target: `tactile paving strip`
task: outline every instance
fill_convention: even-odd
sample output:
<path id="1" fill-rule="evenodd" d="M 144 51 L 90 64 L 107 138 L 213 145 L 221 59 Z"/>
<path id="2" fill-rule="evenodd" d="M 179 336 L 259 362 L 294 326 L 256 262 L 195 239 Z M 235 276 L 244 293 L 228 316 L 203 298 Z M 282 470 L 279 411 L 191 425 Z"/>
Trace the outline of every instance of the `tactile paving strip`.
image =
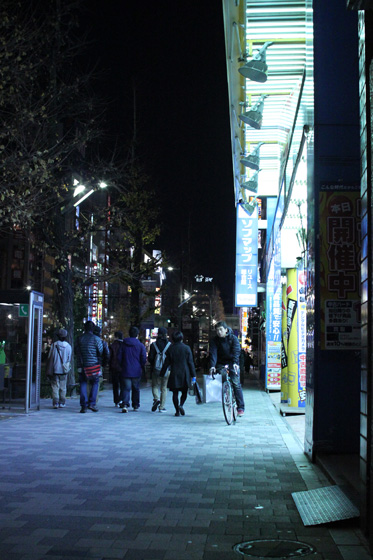
<path id="1" fill-rule="evenodd" d="M 338 485 L 300 492 L 291 493 L 300 515 L 305 526 L 323 524 L 351 518 L 359 517 L 360 513 L 353 503 L 348 499 Z"/>

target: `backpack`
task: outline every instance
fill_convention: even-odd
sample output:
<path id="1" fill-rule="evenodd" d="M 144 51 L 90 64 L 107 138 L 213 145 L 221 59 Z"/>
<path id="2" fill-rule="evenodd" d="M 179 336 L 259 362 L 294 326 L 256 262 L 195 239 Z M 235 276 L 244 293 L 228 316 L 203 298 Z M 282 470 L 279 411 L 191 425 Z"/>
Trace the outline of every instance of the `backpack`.
<path id="1" fill-rule="evenodd" d="M 154 347 L 156 351 L 156 356 L 154 362 L 153 369 L 153 373 L 157 375 L 159 375 L 165 360 L 165 355 L 166 351 L 170 345 L 172 343 L 168 342 L 166 345 L 163 351 L 161 352 L 158 348 L 155 342 L 154 343 Z"/>

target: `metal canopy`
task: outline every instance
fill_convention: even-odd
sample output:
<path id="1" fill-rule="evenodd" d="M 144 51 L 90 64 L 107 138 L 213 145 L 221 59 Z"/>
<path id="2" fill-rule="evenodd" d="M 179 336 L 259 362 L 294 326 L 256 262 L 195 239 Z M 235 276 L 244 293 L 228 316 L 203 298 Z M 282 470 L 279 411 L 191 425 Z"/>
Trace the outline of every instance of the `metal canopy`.
<path id="1" fill-rule="evenodd" d="M 293 0 L 252 1 L 247 0 L 245 19 L 245 49 L 249 60 L 265 42 L 273 42 L 266 52 L 266 60 L 268 67 L 268 75 L 266 83 L 258 83 L 248 79 L 245 80 L 245 92 L 247 107 L 255 104 L 262 94 L 266 96 L 264 104 L 262 125 L 260 131 L 247 126 L 245 130 L 246 151 L 250 151 L 258 142 L 265 142 L 261 149 L 260 166 L 263 171 L 260 177 L 259 192 L 272 193 L 278 189 L 279 174 L 282 160 L 284 156 L 288 139 L 293 123 L 294 115 L 306 62 L 306 16 L 305 1 Z"/>
<path id="2" fill-rule="evenodd" d="M 307 19 L 306 0 L 246 0 L 241 11 L 234 10 L 232 1 L 223 0 L 225 19 L 226 43 L 228 63 L 228 77 L 231 112 L 232 146 L 235 185 L 237 201 L 248 196 L 240 188 L 240 184 L 250 178 L 252 172 L 241 165 L 242 153 L 249 154 L 259 142 L 265 142 L 260 151 L 260 174 L 258 195 L 278 195 L 281 165 L 286 155 L 299 94 L 306 65 L 306 39 L 308 30 Z M 251 60 L 263 45 L 268 42 L 273 42 L 266 50 L 267 80 L 263 83 L 257 82 L 241 77 L 239 82 L 235 75 L 241 66 Z M 259 100 L 262 95 L 266 96 L 264 101 L 263 116 L 260 129 L 256 129 L 239 121 L 239 114 L 249 111 Z M 312 33 L 312 26 L 308 32 Z"/>

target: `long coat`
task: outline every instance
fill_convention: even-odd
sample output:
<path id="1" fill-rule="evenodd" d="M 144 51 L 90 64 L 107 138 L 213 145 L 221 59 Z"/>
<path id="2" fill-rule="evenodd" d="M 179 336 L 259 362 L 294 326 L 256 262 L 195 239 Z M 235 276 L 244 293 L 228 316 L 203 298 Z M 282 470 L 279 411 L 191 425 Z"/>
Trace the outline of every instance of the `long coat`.
<path id="1" fill-rule="evenodd" d="M 190 347 L 182 342 L 178 342 L 171 345 L 166 352 L 166 358 L 160 373 L 161 378 L 165 375 L 168 367 L 170 367 L 170 373 L 167 386 L 172 391 L 186 389 L 190 387 L 192 378 L 196 376 L 192 353 Z"/>

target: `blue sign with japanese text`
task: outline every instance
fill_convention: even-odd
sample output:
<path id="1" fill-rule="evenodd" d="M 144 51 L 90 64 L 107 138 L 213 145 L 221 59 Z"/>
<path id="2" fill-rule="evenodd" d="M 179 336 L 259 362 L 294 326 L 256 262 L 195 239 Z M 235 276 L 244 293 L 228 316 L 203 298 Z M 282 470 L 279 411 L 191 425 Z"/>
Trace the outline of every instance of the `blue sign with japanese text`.
<path id="1" fill-rule="evenodd" d="M 236 240 L 236 274 L 235 297 L 235 303 L 236 307 L 253 307 L 257 306 L 258 247 L 258 212 L 256 207 L 252 215 L 248 214 L 241 204 L 237 204 L 237 211 Z"/>

